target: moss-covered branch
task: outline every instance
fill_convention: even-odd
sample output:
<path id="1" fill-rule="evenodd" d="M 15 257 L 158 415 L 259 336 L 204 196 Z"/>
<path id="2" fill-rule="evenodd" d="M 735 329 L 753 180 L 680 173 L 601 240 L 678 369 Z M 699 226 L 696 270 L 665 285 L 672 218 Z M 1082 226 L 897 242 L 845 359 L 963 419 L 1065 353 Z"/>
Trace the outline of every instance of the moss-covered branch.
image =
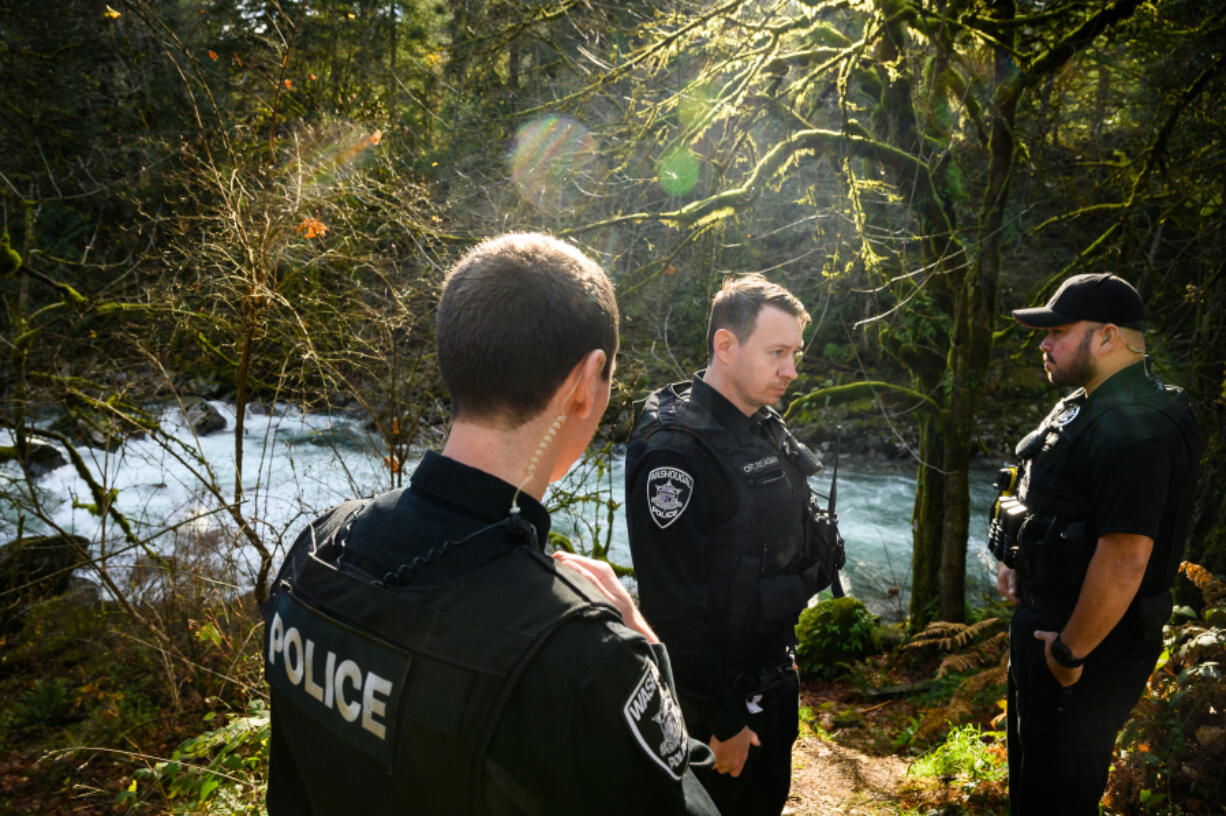
<path id="1" fill-rule="evenodd" d="M 1140 4 L 1140 0 L 1120 0 L 1100 10 L 1030 63 L 1019 77 L 1025 87 L 1033 87 L 1044 77 L 1058 70 L 1079 51 L 1087 46 L 1100 34 L 1111 26 L 1131 16 Z"/>
<path id="2" fill-rule="evenodd" d="M 825 399 L 829 405 L 843 404 L 867 396 L 877 397 L 877 391 L 886 391 L 915 400 L 923 410 L 940 411 L 940 406 L 928 396 L 913 389 L 882 381 L 870 380 L 813 390 L 799 397 L 790 404 L 784 415 L 785 419 L 790 418 L 793 413 L 818 401 Z"/>

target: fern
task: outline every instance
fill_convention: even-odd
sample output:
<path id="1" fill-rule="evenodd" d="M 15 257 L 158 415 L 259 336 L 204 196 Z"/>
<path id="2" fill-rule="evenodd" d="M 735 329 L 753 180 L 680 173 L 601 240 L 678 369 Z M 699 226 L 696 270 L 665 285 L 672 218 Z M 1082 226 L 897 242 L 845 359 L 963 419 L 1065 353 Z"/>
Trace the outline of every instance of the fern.
<path id="1" fill-rule="evenodd" d="M 993 628 L 1000 622 L 1000 618 L 990 617 L 972 624 L 943 621 L 934 621 L 905 645 L 905 648 L 919 648 L 934 647 L 940 651 L 947 651 L 964 648 L 980 635 Z"/>
<path id="2" fill-rule="evenodd" d="M 1226 583 L 1202 566 L 1184 560 L 1179 567 L 1179 572 L 1185 575 L 1201 592 L 1206 606 L 1214 606 L 1226 599 Z"/>

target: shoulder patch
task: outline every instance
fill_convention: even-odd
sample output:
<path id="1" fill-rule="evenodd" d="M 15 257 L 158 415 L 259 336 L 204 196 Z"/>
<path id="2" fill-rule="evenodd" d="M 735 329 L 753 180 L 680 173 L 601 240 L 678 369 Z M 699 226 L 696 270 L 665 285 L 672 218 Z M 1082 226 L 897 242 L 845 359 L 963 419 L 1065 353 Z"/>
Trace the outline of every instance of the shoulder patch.
<path id="1" fill-rule="evenodd" d="M 669 690 L 661 681 L 658 669 L 654 662 L 648 660 L 642 675 L 625 702 L 623 711 L 631 733 L 645 753 L 674 779 L 680 781 L 688 765 L 688 737 L 680 708 Z"/>
<path id="2" fill-rule="evenodd" d="M 648 472 L 646 482 L 647 498 L 650 515 L 655 524 L 662 529 L 666 528 L 680 517 L 687 507 L 693 492 L 694 480 L 689 473 L 674 467 L 657 467 Z"/>
<path id="3" fill-rule="evenodd" d="M 1081 408 L 1080 404 L 1075 403 L 1060 412 L 1052 421 L 1053 427 L 1062 427 L 1069 424 L 1075 420 L 1079 414 Z"/>

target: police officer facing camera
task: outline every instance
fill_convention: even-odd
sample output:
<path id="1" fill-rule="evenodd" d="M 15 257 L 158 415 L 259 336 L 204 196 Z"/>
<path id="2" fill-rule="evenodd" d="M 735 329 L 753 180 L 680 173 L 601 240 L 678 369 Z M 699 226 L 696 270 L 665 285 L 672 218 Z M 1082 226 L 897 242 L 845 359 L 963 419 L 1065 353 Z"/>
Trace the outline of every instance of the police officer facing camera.
<path id="1" fill-rule="evenodd" d="M 1018 464 L 1001 472 L 988 543 L 999 561 L 998 590 L 1018 607 L 1011 622 L 1008 700 L 1008 750 L 1011 811 L 1014 815 L 1097 814 L 1116 736 L 1143 690 L 1162 647 L 1162 628 L 1171 613 L 1170 589 L 1187 535 L 1200 451 L 1199 429 L 1183 390 L 1163 384 L 1152 372 L 1140 328 L 1145 318 L 1142 300 L 1132 285 L 1111 274 L 1081 274 L 1065 280 L 1045 306 L 1012 312 L 1023 327 L 1047 332 L 1040 345 L 1048 378 L 1056 386 L 1073 389 L 1016 448 Z"/>
<path id="2" fill-rule="evenodd" d="M 513 234 L 483 242 L 448 272 L 437 315 L 438 364 L 456 413 L 442 453 L 427 453 L 406 487 L 365 501 L 346 502 L 310 524 L 290 550 L 266 606 L 265 666 L 273 700 L 268 813 L 301 814 L 718 814 L 693 772 L 691 761 L 711 758 L 707 747 L 688 738 L 676 700 L 668 655 L 607 564 L 567 554 L 543 555 L 551 518 L 540 501 L 548 483 L 561 477 L 586 447 L 607 404 L 618 341 L 618 312 L 611 285 L 599 266 L 568 244 L 543 235 Z"/>
<path id="3" fill-rule="evenodd" d="M 791 748 L 798 731 L 798 680 L 791 653 L 797 616 L 812 596 L 837 577 L 842 545 L 833 524 L 815 524 L 807 478 L 820 467 L 815 457 L 796 440 L 773 409 L 797 374 L 795 365 L 808 315 L 794 295 L 757 274 L 726 282 L 714 300 L 708 329 L 709 367 L 689 381 L 664 387 L 648 397 L 627 449 L 625 485 L 629 539 L 643 608 L 669 649 L 676 670 L 681 704 L 691 735 L 709 742 L 715 754 L 715 767 L 698 773 L 723 814 L 780 814 L 787 798 L 791 776 Z"/>

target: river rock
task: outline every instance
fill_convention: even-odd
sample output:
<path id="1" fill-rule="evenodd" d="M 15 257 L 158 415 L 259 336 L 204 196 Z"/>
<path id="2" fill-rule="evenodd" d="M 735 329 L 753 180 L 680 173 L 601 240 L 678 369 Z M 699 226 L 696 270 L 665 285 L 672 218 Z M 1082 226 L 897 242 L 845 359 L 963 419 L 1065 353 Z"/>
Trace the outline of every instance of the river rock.
<path id="1" fill-rule="evenodd" d="M 201 399 L 185 403 L 185 419 L 195 434 L 201 436 L 225 430 L 228 424 L 226 420 L 216 408 L 206 400 Z"/>
<path id="2" fill-rule="evenodd" d="M 49 429 L 62 434 L 75 442 L 91 447 L 113 451 L 121 447 L 132 429 L 123 427 L 121 423 L 112 418 L 87 410 L 79 410 L 72 414 L 64 414 L 50 424 Z"/>
<path id="3" fill-rule="evenodd" d="M 338 409 L 343 409 L 348 407 L 354 403 L 355 399 L 348 393 L 342 391 L 338 391 L 331 394 L 328 398 L 328 404 L 331 408 Z"/>
<path id="4" fill-rule="evenodd" d="M 346 426 L 339 426 L 334 428 L 310 430 L 302 433 L 289 433 L 279 436 L 287 445 L 309 444 L 318 447 L 353 450 L 368 450 L 371 446 L 371 439 L 354 429 Z"/>
<path id="5" fill-rule="evenodd" d="M 69 463 L 58 449 L 48 445 L 37 443 L 29 443 L 26 463 L 30 477 L 37 478 Z M 0 446 L 0 463 L 17 460 L 16 446 Z"/>
<path id="6" fill-rule="evenodd" d="M 27 605 L 66 593 L 72 586 L 71 573 L 85 561 L 84 549 L 89 542 L 80 536 L 53 535 L 16 539 L 0 547 L 0 629 L 7 629 L 13 623 L 19 621 Z"/>
<path id="7" fill-rule="evenodd" d="M 191 394 L 206 398 L 218 398 L 223 392 L 223 386 L 217 382 L 205 377 L 194 377 L 183 382 L 183 390 Z"/>

